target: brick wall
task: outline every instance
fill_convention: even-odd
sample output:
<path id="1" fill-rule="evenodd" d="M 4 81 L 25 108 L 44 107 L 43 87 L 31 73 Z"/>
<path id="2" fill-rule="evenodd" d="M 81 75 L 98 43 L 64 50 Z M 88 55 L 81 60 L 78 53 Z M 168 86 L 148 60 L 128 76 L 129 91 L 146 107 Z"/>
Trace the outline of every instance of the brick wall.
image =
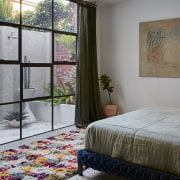
<path id="1" fill-rule="evenodd" d="M 69 55 L 66 47 L 62 45 L 57 41 L 56 42 L 56 61 L 68 61 L 69 62 L 70 61 L 71 63 L 71 59 L 69 59 Z"/>
<path id="2" fill-rule="evenodd" d="M 57 65 L 55 71 L 55 72 L 66 86 L 66 83 L 72 84 L 73 81 L 74 83 L 75 77 L 75 66 L 73 65 Z M 69 56 L 68 52 L 66 47 L 62 45 L 57 41 L 56 42 L 56 61 L 61 61 L 74 62 L 77 60 L 75 59 L 70 59 Z"/>

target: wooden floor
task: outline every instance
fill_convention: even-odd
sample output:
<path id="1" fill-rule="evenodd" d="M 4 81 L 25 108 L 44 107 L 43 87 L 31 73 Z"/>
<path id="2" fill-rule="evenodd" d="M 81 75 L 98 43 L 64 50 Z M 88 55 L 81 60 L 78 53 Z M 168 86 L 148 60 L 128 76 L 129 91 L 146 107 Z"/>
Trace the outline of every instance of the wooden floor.
<path id="1" fill-rule="evenodd" d="M 117 176 L 115 176 L 105 173 L 103 173 L 99 171 L 94 170 L 90 168 L 88 169 L 83 172 L 83 176 L 76 175 L 68 179 L 69 180 L 126 180 Z"/>

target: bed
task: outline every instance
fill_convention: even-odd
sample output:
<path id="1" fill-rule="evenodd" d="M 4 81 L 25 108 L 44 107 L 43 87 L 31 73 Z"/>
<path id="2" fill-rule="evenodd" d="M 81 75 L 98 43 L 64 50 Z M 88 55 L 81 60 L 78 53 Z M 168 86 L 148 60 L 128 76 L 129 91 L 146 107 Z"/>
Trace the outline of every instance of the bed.
<path id="1" fill-rule="evenodd" d="M 147 107 L 132 112 L 98 121 L 92 123 L 87 127 L 85 135 L 85 149 L 79 151 L 77 156 L 78 164 L 78 171 L 79 175 L 82 175 L 83 167 L 84 166 L 116 175 L 128 179 L 134 179 L 139 180 L 143 179 L 148 180 L 180 180 L 180 108 L 158 107 Z"/>

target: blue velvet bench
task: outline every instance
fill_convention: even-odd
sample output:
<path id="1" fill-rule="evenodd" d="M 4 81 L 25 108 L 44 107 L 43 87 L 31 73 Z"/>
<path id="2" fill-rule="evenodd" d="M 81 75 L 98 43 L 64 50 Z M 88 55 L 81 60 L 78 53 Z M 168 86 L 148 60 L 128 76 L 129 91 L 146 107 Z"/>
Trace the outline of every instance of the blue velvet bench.
<path id="1" fill-rule="evenodd" d="M 93 169 L 119 176 L 128 180 L 180 180 L 180 176 L 176 176 L 168 173 L 139 166 L 124 162 L 117 159 L 111 158 L 94 153 L 88 151 L 84 149 L 78 151 L 77 159 L 78 165 L 78 174 L 82 176 L 83 168 L 84 165 L 88 168 L 93 168 Z"/>

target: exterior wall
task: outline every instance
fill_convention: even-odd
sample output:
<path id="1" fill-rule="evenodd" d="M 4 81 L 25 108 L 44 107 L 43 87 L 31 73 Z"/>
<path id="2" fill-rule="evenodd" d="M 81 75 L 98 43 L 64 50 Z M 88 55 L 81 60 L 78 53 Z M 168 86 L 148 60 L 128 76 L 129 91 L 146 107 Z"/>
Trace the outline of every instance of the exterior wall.
<path id="1" fill-rule="evenodd" d="M 56 52 L 56 61 L 69 61 L 69 55 L 67 50 L 65 46 L 61 45 L 58 41 L 55 42 Z"/>
<path id="2" fill-rule="evenodd" d="M 119 108 L 119 112 L 128 112 L 142 107 L 155 105 L 162 106 L 169 106 L 180 107 L 180 98 L 179 94 L 180 90 L 180 78 L 161 78 L 139 77 L 139 23 L 142 22 L 157 20 L 175 18 L 180 17 L 180 13 L 179 9 L 180 5 L 180 0 L 127 0 L 108 6 L 103 6 L 99 7 L 99 13 L 100 15 L 98 25 L 99 36 L 100 42 L 99 41 L 100 67 L 100 73 L 106 73 L 110 75 L 115 89 L 112 95 L 113 102 L 118 104 Z M 107 102 L 107 94 L 103 91 L 102 97 L 103 103 Z"/>
<path id="3" fill-rule="evenodd" d="M 27 59 L 31 61 L 32 62 L 44 63 L 51 62 L 51 41 L 50 34 L 46 33 L 31 31 L 23 30 L 23 42 L 22 57 L 27 56 Z M 17 40 L 18 34 L 16 34 L 17 38 L 7 38 L 14 32 L 14 28 L 10 28 L 0 27 L 1 28 L 0 30 L 2 33 L 3 40 L 1 42 L 1 47 L 2 54 L 0 54 L 0 59 L 16 60 L 17 62 L 18 58 L 17 54 L 18 50 L 18 38 Z M 37 96 L 48 95 L 44 89 L 43 84 L 43 83 L 50 82 L 50 69 L 46 68 L 47 69 L 35 68 L 31 68 L 31 78 L 30 87 L 34 87 L 38 89 L 38 90 L 35 94 L 36 98 Z M 14 87 L 18 88 L 17 87 L 17 83 L 19 88 L 21 83 L 17 80 L 19 76 L 19 72 L 14 72 L 12 71 L 12 67 L 9 67 L 3 70 L 4 79 L 2 75 L 0 78 L 0 82 L 5 85 L 3 86 L 6 90 L 6 93 L 0 95 L 7 99 L 9 93 L 13 94 L 12 89 L 14 92 L 14 96 L 17 96 L 19 90 L 15 90 Z M 16 87 L 12 82 L 11 84 L 11 81 L 16 83 Z M 8 77 L 11 76 L 8 81 L 6 77 Z M 13 88 L 8 88 L 8 92 L 6 86 L 8 87 L 12 87 Z M 49 49 L 49 51 L 46 50 Z"/>
<path id="4" fill-rule="evenodd" d="M 52 53 L 51 45 L 52 41 L 50 33 L 46 33 L 33 31 L 23 30 L 23 42 L 22 57 L 27 56 L 27 59 L 31 61 L 32 63 L 36 62 L 41 63 L 50 63 L 52 59 L 51 57 Z M 20 68 L 17 64 L 16 67 L 9 65 L 3 66 L 5 65 L 0 65 L 0 102 L 7 102 L 17 101 L 20 99 L 18 90 L 20 86 L 20 73 L 19 75 Z M 5 59 L 17 61 L 18 59 L 18 38 L 17 40 L 18 34 L 15 28 L 4 27 L 0 26 L 0 59 Z M 34 97 L 49 95 L 46 91 L 43 86 L 44 83 L 48 84 L 50 81 L 50 68 L 38 68 L 34 67 L 36 68 L 31 68 L 31 79 L 30 86 L 38 89 L 34 95 Z M 55 70 L 60 78 L 64 81 L 66 80 L 62 74 L 64 74 L 71 77 L 72 70 L 73 66 L 67 66 L 64 65 L 60 66 L 56 66 Z M 57 42 L 56 43 L 57 57 L 57 61 L 61 61 L 65 59 L 65 58 L 69 58 L 68 52 L 66 48 Z M 4 106 L 0 108 L 0 113 L 2 118 L 6 113 L 6 112 L 12 110 L 12 107 L 9 106 L 10 109 L 6 109 L 8 108 Z M 15 33 L 12 37 L 11 35 L 15 30 Z M 71 82 L 73 81 L 73 78 L 70 78 Z"/>
<path id="5" fill-rule="evenodd" d="M 0 46 L 1 48 L 0 53 L 1 51 L 0 55 L 0 59 L 6 60 L 4 59 L 13 60 L 17 60 L 18 58 L 18 39 L 17 41 L 18 34 L 18 30 L 17 28 L 2 26 L 0 26 L 0 31 L 1 37 Z"/>
<path id="6" fill-rule="evenodd" d="M 67 65 L 69 66 L 65 65 L 57 65 L 56 69 L 56 73 L 64 83 L 65 82 L 67 81 L 66 75 L 69 79 L 71 83 L 72 82 L 74 81 L 75 73 L 73 76 L 72 72 L 74 67 L 73 65 Z"/>
<path id="7" fill-rule="evenodd" d="M 67 82 L 67 78 L 64 76 L 67 76 L 72 84 L 73 80 L 74 81 L 75 74 L 73 74 L 74 70 L 73 72 L 74 65 L 57 65 L 56 68 L 56 73 L 60 78 L 63 82 Z M 57 41 L 56 40 L 55 45 L 56 53 L 55 51 L 56 61 L 63 61 L 76 62 L 76 59 L 69 59 L 69 54 L 66 47 L 62 45 Z"/>

